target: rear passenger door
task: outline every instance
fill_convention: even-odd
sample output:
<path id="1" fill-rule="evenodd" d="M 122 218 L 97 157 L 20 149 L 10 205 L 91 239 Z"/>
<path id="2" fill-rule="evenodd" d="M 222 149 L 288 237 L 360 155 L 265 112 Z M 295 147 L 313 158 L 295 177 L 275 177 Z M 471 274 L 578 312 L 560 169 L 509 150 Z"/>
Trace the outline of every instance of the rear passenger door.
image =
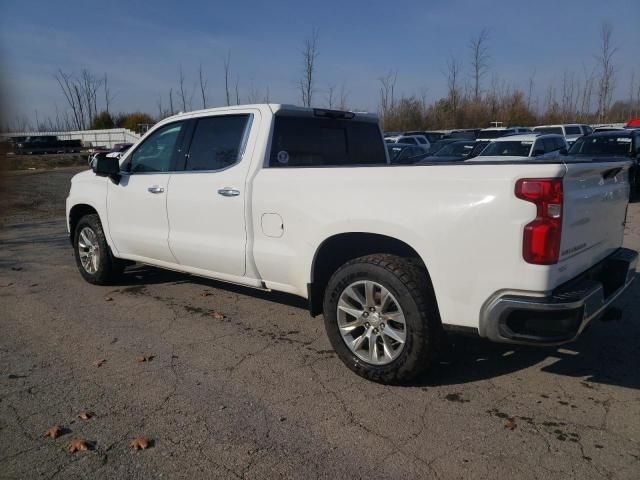
<path id="1" fill-rule="evenodd" d="M 251 161 L 250 151 L 255 140 L 249 133 L 258 131 L 260 119 L 258 110 L 235 110 L 231 113 L 193 119 L 191 127 L 191 139 L 187 153 L 184 157 L 182 170 L 172 175 L 167 195 L 167 210 L 169 222 L 169 245 L 179 264 L 196 269 L 201 273 L 229 280 L 245 275 L 245 258 L 247 238 L 245 208 L 248 201 L 246 180 Z"/>

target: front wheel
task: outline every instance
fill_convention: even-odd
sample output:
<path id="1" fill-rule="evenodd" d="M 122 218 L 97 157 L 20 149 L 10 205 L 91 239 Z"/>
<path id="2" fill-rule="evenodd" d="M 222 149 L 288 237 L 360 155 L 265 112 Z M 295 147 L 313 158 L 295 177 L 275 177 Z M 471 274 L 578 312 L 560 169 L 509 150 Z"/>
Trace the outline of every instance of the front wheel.
<path id="1" fill-rule="evenodd" d="M 435 355 L 441 331 L 436 305 L 425 270 L 409 259 L 387 254 L 377 254 L 357 258 L 340 267 L 331 278 L 325 291 L 324 306 L 325 327 L 332 346 L 340 358 L 349 368 L 362 377 L 382 383 L 400 383 L 409 381 L 428 369 Z"/>
<path id="2" fill-rule="evenodd" d="M 93 284 L 104 285 L 110 284 L 119 278 L 124 269 L 125 262 L 113 256 L 106 240 L 98 214 L 90 214 L 82 217 L 79 221 L 74 232 L 74 251 L 77 266 L 81 274 L 86 281 Z"/>

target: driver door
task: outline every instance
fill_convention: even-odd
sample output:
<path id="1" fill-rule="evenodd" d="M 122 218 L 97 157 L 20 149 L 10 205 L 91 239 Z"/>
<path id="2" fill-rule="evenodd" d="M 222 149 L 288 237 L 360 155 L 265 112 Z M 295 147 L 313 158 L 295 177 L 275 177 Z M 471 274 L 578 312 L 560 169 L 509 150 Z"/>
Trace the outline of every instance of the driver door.
<path id="1" fill-rule="evenodd" d="M 186 127 L 186 121 L 168 123 L 152 132 L 127 156 L 122 165 L 123 172 L 119 184 L 109 182 L 109 189 L 107 197 L 107 209 L 111 238 L 120 256 L 130 259 L 177 263 L 168 245 L 169 227 L 167 216 L 167 194 L 171 172 L 175 170 L 176 160 L 179 154 Z"/>

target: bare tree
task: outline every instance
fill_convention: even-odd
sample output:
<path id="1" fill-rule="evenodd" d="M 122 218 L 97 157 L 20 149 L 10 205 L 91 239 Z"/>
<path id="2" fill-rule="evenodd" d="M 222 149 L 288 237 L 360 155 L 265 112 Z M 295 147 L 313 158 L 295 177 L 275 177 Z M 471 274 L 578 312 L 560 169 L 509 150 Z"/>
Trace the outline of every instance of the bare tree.
<path id="1" fill-rule="evenodd" d="M 635 99 L 636 91 L 636 73 L 635 69 L 632 69 L 629 87 L 629 101 L 628 99 L 629 107 L 628 118 L 637 117 L 637 110 L 638 106 L 636 103 L 636 97 Z M 640 86 L 638 90 L 640 93 Z"/>
<path id="2" fill-rule="evenodd" d="M 240 105 L 239 83 L 239 76 L 236 77 L 235 86 L 235 91 L 236 101 L 236 105 Z"/>
<path id="3" fill-rule="evenodd" d="M 259 102 L 260 95 L 259 90 L 255 88 L 253 80 L 251 78 L 250 85 L 247 97 L 247 102 L 250 104 L 254 104 Z"/>
<path id="4" fill-rule="evenodd" d="M 301 97 L 302 102 L 304 106 L 310 107 L 312 103 L 314 88 L 314 82 L 315 66 L 316 60 L 319 54 L 318 49 L 318 40 L 319 34 L 318 29 L 314 27 L 312 30 L 311 36 L 305 40 L 302 52 L 303 64 L 302 76 L 299 82 Z"/>
<path id="5" fill-rule="evenodd" d="M 270 88 L 268 84 L 265 89 L 265 94 L 263 98 L 264 103 L 270 103 Z"/>
<path id="6" fill-rule="evenodd" d="M 595 74 L 593 70 L 588 70 L 586 66 L 583 63 L 583 77 L 584 75 L 583 85 L 580 97 L 579 117 L 581 121 L 585 121 L 589 120 L 592 104 L 593 93 L 595 84 Z"/>
<path id="7" fill-rule="evenodd" d="M 185 78 L 183 72 L 182 66 L 180 66 L 179 69 L 179 90 L 180 98 L 182 105 L 182 111 L 184 112 L 188 111 L 187 104 L 187 93 L 186 93 L 184 84 L 185 82 Z"/>
<path id="8" fill-rule="evenodd" d="M 385 76 L 377 78 L 381 85 L 380 90 L 380 112 L 384 123 L 384 119 L 393 109 L 395 105 L 395 88 L 397 81 L 397 71 L 390 71 Z"/>
<path id="9" fill-rule="evenodd" d="M 59 69 L 55 76 L 56 79 L 71 110 L 73 118 L 73 125 L 76 129 L 80 130 L 84 129 L 84 121 L 81 103 L 81 98 L 77 94 L 78 90 L 74 79 L 71 74 L 68 74 Z"/>
<path id="10" fill-rule="evenodd" d="M 487 71 L 490 57 L 488 52 L 489 30 L 485 28 L 483 28 L 478 35 L 470 41 L 469 46 L 471 53 L 471 73 L 473 85 L 473 97 L 475 101 L 479 101 L 481 94 L 481 86 L 482 78 Z"/>
<path id="11" fill-rule="evenodd" d="M 349 93 L 346 89 L 345 82 L 343 81 L 340 88 L 339 99 L 339 109 L 342 110 L 347 110 L 348 97 Z"/>
<path id="12" fill-rule="evenodd" d="M 534 69 L 529 78 L 528 84 L 527 105 L 527 109 L 531 109 L 531 105 L 533 92 L 535 84 L 535 80 L 536 70 Z"/>
<path id="13" fill-rule="evenodd" d="M 202 67 L 202 65 L 200 62 L 199 69 L 199 84 L 202 102 L 202 109 L 207 108 L 206 88 L 207 88 L 208 81 L 209 80 L 204 78 Z"/>
<path id="14" fill-rule="evenodd" d="M 224 67 L 225 85 L 226 101 L 226 105 L 229 106 L 230 104 L 230 97 L 229 82 L 230 74 L 231 56 L 231 52 L 229 49 L 227 56 L 224 60 Z"/>
<path id="15" fill-rule="evenodd" d="M 455 127 L 457 119 L 458 111 L 461 99 L 461 94 L 460 79 L 462 67 L 460 62 L 458 61 L 451 55 L 447 63 L 447 85 L 448 99 L 451 109 L 452 119 L 451 126 Z"/>
<path id="16" fill-rule="evenodd" d="M 103 80 L 96 77 L 90 71 L 83 69 L 81 73 L 81 83 L 80 87 L 84 98 L 85 108 L 87 116 L 87 123 L 90 124 L 98 112 L 97 103 L 98 91 L 103 85 Z"/>
<path id="17" fill-rule="evenodd" d="M 335 92 L 336 86 L 332 84 L 330 84 L 327 89 L 326 102 L 328 106 L 329 109 L 333 108 L 333 106 L 335 98 Z"/>
<path id="18" fill-rule="evenodd" d="M 173 99 L 173 90 L 174 89 L 170 88 L 169 93 L 169 105 L 170 115 L 172 115 L 175 113 Z"/>
<path id="19" fill-rule="evenodd" d="M 105 72 L 103 80 L 103 84 L 105 99 L 105 110 L 108 114 L 110 110 L 110 106 L 113 99 L 110 90 L 108 86 L 108 78 L 106 73 Z"/>
<path id="20" fill-rule="evenodd" d="M 600 73 L 598 87 L 598 121 L 604 122 L 611 104 L 612 96 L 615 85 L 615 68 L 613 62 L 613 57 L 617 51 L 617 47 L 614 46 L 612 42 L 613 28 L 611 24 L 603 21 L 600 32 L 600 39 L 601 43 L 599 55 L 596 57 L 599 65 Z"/>

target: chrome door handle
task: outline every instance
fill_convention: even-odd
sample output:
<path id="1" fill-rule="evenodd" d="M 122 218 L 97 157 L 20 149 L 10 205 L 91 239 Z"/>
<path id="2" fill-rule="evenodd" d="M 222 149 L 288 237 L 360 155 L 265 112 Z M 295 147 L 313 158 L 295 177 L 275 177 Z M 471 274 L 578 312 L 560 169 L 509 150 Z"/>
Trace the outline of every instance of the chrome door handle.
<path id="1" fill-rule="evenodd" d="M 220 195 L 228 197 L 233 197 L 238 196 L 240 195 L 240 191 L 231 187 L 225 187 L 217 191 Z"/>
<path id="2" fill-rule="evenodd" d="M 156 194 L 165 192 L 164 191 L 164 188 L 160 186 L 156 185 L 155 185 L 148 188 L 148 192 Z"/>

